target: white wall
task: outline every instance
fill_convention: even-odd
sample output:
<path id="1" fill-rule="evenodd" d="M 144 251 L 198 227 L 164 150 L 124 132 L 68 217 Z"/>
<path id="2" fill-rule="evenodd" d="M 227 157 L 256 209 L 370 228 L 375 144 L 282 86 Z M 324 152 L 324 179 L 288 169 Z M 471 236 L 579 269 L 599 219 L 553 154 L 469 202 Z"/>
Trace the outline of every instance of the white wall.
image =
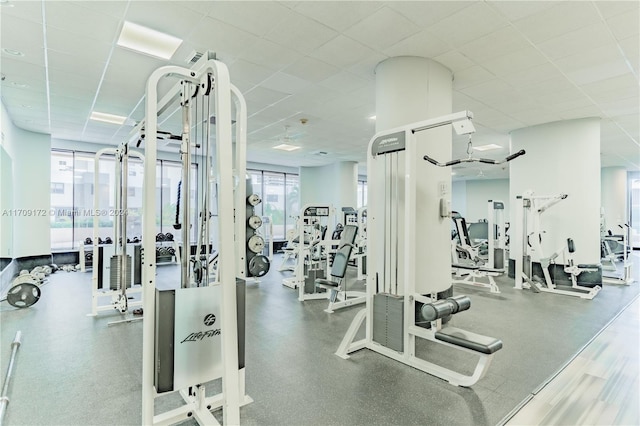
<path id="1" fill-rule="evenodd" d="M 341 207 L 357 208 L 357 163 L 344 161 L 318 167 L 300 167 L 299 173 L 300 179 L 300 189 L 301 207 L 307 204 L 332 204 L 336 209 L 337 220 L 341 221 Z"/>
<path id="2" fill-rule="evenodd" d="M 3 104 L 0 103 L 1 107 L 0 130 L 0 230 L 0 257 L 5 258 L 13 258 L 13 222 L 11 214 L 4 214 L 13 208 L 13 171 L 12 158 L 10 152 L 9 140 L 13 139 L 13 126 Z"/>
<path id="3" fill-rule="evenodd" d="M 525 148 L 527 154 L 510 163 L 510 193 L 509 202 L 513 205 L 516 196 L 521 195 L 527 190 L 533 190 L 535 195 L 544 196 L 566 193 L 569 197 L 543 213 L 541 227 L 547 232 L 543 237 L 543 249 L 547 255 L 566 245 L 566 238 L 573 238 L 576 246 L 574 256 L 576 263 L 598 263 L 600 258 L 600 121 L 597 117 L 544 124 L 518 130 L 511 132 L 511 153 Z M 511 229 L 514 229 L 514 210 L 511 209 Z M 513 234 L 510 241 L 514 241 Z"/>
<path id="4" fill-rule="evenodd" d="M 488 200 L 496 200 L 505 202 L 505 209 L 504 216 L 507 221 L 509 217 L 509 179 L 481 179 L 477 180 L 453 181 L 452 210 L 459 212 L 465 218 L 468 223 L 477 222 L 482 219 L 488 219 Z"/>
<path id="5" fill-rule="evenodd" d="M 2 111 L 2 131 L 5 135 L 3 146 L 12 158 L 12 179 L 10 183 L 13 189 L 12 206 L 13 212 L 17 211 L 21 214 L 14 214 L 12 223 L 13 229 L 12 258 L 18 258 L 32 256 L 47 255 L 51 254 L 50 233 L 50 208 L 51 186 L 50 182 L 51 146 L 51 136 L 23 130 L 13 125 L 3 106 Z"/>
<path id="6" fill-rule="evenodd" d="M 610 230 L 615 234 L 622 233 L 618 225 L 628 223 L 628 215 L 627 200 L 628 196 L 627 185 L 627 173 L 625 167 L 606 167 L 601 169 L 601 202 L 604 212 L 606 230 Z"/>

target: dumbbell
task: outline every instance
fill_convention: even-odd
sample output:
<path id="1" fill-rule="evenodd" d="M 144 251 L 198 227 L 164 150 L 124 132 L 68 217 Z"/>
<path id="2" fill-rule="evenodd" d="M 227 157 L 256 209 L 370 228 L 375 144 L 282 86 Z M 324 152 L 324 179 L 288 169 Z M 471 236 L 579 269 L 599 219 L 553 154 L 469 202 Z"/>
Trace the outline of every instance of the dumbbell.
<path id="1" fill-rule="evenodd" d="M 87 245 L 92 245 L 93 243 L 92 239 L 89 237 L 88 237 L 84 240 L 84 244 Z"/>
<path id="2" fill-rule="evenodd" d="M 168 254 L 172 255 L 171 256 L 175 255 L 175 249 L 173 247 L 169 247 L 167 250 Z"/>
<path id="3" fill-rule="evenodd" d="M 91 252 L 86 252 L 85 255 L 85 261 L 92 261 L 93 255 L 93 253 Z"/>
<path id="4" fill-rule="evenodd" d="M 165 241 L 165 235 L 162 233 L 158 233 L 156 236 L 156 241 L 159 242 Z"/>
<path id="5" fill-rule="evenodd" d="M 168 232 L 165 235 L 165 240 L 168 241 L 173 241 L 174 239 L 174 237 L 172 233 Z"/>
<path id="6" fill-rule="evenodd" d="M 98 244 L 105 244 L 104 239 L 103 241 L 101 237 L 98 237 Z"/>
<path id="7" fill-rule="evenodd" d="M 106 237 L 104 241 L 106 245 L 107 244 L 112 244 L 113 242 L 111 238 L 112 237 Z"/>

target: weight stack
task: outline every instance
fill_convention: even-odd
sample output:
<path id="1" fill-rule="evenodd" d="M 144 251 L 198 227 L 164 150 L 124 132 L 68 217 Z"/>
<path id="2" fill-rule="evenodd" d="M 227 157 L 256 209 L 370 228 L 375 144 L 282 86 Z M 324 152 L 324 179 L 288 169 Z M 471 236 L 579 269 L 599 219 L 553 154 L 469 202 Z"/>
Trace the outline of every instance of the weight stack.
<path id="1" fill-rule="evenodd" d="M 373 341 L 374 341 L 388 348 L 399 352 L 403 352 L 403 327 L 404 305 L 404 297 L 383 293 L 374 294 L 373 319 Z"/>
<path id="2" fill-rule="evenodd" d="M 110 290 L 118 290 L 122 288 L 120 283 L 121 269 L 121 255 L 115 255 L 110 258 Z M 132 275 L 131 271 L 132 265 L 132 260 L 130 255 L 126 255 L 126 268 L 127 272 L 125 280 L 126 284 L 126 288 L 130 288 L 132 284 Z"/>

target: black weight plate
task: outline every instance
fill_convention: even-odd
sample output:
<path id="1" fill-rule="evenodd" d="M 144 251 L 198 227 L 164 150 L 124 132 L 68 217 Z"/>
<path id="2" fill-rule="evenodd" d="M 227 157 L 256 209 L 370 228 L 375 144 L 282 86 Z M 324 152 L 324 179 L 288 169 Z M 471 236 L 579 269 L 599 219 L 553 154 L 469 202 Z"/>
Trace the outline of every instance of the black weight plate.
<path id="1" fill-rule="evenodd" d="M 251 276 L 257 277 L 261 277 L 267 274 L 270 268 L 270 264 L 269 260 L 266 256 L 262 255 L 255 255 L 249 262 L 249 272 Z"/>
<path id="2" fill-rule="evenodd" d="M 10 289 L 7 295 L 7 300 L 10 305 L 19 308 L 25 308 L 33 305 L 40 299 L 41 291 L 37 285 L 29 283 L 23 283 L 15 286 Z"/>

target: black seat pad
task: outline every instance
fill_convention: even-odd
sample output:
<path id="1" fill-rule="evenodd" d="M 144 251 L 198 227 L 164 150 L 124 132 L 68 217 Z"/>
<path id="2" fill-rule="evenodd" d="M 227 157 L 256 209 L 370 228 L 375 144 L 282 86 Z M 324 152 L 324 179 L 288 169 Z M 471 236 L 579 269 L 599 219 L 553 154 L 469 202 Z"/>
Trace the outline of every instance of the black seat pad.
<path id="1" fill-rule="evenodd" d="M 435 333 L 435 338 L 438 340 L 486 354 L 491 354 L 501 349 L 502 347 L 502 341 L 491 337 L 481 335 L 453 327 L 447 327 Z"/>
<path id="2" fill-rule="evenodd" d="M 339 283 L 334 281 L 332 281 L 325 279 L 323 279 L 319 278 L 315 280 L 315 285 L 318 286 L 323 286 L 328 287 L 335 288 L 339 286 Z"/>

